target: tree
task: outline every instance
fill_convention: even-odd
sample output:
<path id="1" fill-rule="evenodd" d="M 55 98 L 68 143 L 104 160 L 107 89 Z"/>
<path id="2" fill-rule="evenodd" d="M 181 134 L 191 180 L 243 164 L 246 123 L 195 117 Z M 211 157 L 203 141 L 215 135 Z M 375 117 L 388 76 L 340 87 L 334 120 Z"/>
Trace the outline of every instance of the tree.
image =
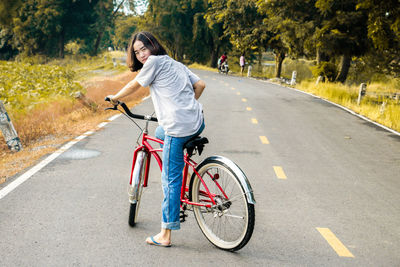
<path id="1" fill-rule="evenodd" d="M 276 14 L 280 13 L 275 13 L 277 10 L 275 4 L 278 4 L 280 2 L 270 1 L 266 1 L 259 0 L 257 3 L 258 12 L 263 16 L 262 24 L 259 25 L 259 30 L 262 34 L 260 39 L 266 47 L 270 48 L 274 52 L 275 58 L 275 77 L 279 79 L 281 75 L 282 65 L 288 51 L 287 47 L 283 41 L 282 36 L 282 31 L 281 33 L 278 26 L 281 21 L 281 17 Z"/>
<path id="2" fill-rule="evenodd" d="M 25 55 L 43 54 L 50 56 L 58 55 L 60 57 L 64 57 L 64 45 L 70 40 L 81 38 L 86 40 L 94 35 L 91 34 L 90 27 L 96 18 L 93 12 L 96 1 L 48 0 L 24 0 L 21 5 L 17 13 L 9 26 L 12 32 L 12 45 L 21 53 Z"/>
<path id="3" fill-rule="evenodd" d="M 151 0 L 148 3 L 148 7 L 144 15 L 139 17 L 137 27 L 141 30 L 146 30 L 152 32 L 165 46 L 173 58 L 181 61 L 183 59 L 205 63 L 209 60 L 211 54 L 213 54 L 213 48 L 220 42 L 214 39 L 215 29 L 218 30 L 218 27 L 208 27 L 204 16 L 209 4 L 204 0 L 171 0 L 169 1 Z M 125 27 L 120 24 L 119 26 Z"/>
<path id="4" fill-rule="evenodd" d="M 260 47 L 264 46 L 264 41 L 263 36 L 267 36 L 263 32 L 259 30 L 263 22 L 263 16 L 258 11 L 255 1 L 251 0 L 238 1 L 228 0 L 209 0 L 210 6 L 206 14 L 207 22 L 210 24 L 214 22 L 222 24 L 223 32 L 222 38 L 229 38 L 230 42 L 233 46 L 240 54 L 253 51 L 253 50 L 260 51 Z"/>
<path id="5" fill-rule="evenodd" d="M 2 0 L 0 3 L 0 25 L 6 26 L 10 24 L 12 22 L 12 18 L 17 14 L 17 9 L 22 5 L 21 0 Z"/>
<path id="6" fill-rule="evenodd" d="M 203 8 L 200 12 L 196 13 L 194 18 L 193 25 L 193 42 L 197 45 L 194 47 L 194 51 L 201 51 L 200 53 L 196 53 L 193 59 L 199 62 L 209 62 L 210 67 L 216 68 L 219 55 L 221 54 L 223 50 L 227 50 L 230 46 L 229 37 L 224 35 L 223 23 L 217 21 L 214 14 L 209 10 L 213 7 L 206 1 L 198 1 L 203 3 Z M 201 56 L 203 58 L 201 61 Z"/>
<path id="7" fill-rule="evenodd" d="M 317 0 L 315 5 L 322 15 L 323 19 L 321 23 L 321 27 L 316 31 L 317 43 L 322 47 L 329 48 L 324 50 L 334 57 L 340 57 L 339 70 L 336 80 L 337 81 L 344 83 L 347 77 L 350 66 L 351 58 L 354 56 L 361 56 L 366 53 L 368 47 L 367 30 L 367 13 L 363 10 L 356 10 L 357 0 Z"/>
<path id="8" fill-rule="evenodd" d="M 97 55 L 99 47 L 104 33 L 107 27 L 112 27 L 116 18 L 118 13 L 124 8 L 128 11 L 134 13 L 133 9 L 135 5 L 135 0 L 121 0 L 117 1 L 113 0 L 98 0 L 94 8 L 94 11 L 96 15 L 96 19 L 92 26 L 95 31 L 96 35 L 95 41 L 92 52 L 92 55 Z"/>
<path id="9" fill-rule="evenodd" d="M 112 42 L 115 47 L 123 48 L 127 48 L 129 44 L 129 41 L 133 33 L 137 30 L 139 17 L 131 15 L 127 15 L 121 14 L 116 18 L 114 30 L 114 34 L 112 37 Z"/>
<path id="10" fill-rule="evenodd" d="M 57 42 L 57 33 L 61 31 L 61 27 L 60 27 L 63 11 L 61 10 L 59 2 L 52 2 L 32 0 L 27 0 L 22 3 L 17 15 L 13 20 L 11 27 L 13 34 L 12 46 L 26 55 L 31 55 L 39 53 L 44 54 L 48 54 L 52 53 L 52 48 Z"/>
<path id="11" fill-rule="evenodd" d="M 0 3 L 0 17 L 1 21 L 8 21 L 7 26 L 3 26 L 12 37 L 7 43 L 10 44 L 22 54 L 27 55 L 44 54 L 42 55 L 64 57 L 64 45 L 70 41 L 78 41 L 84 44 L 83 51 L 97 54 L 104 32 L 109 29 L 106 27 L 112 27 L 116 16 L 123 6 L 126 11 L 134 7 L 135 0 L 26 0 L 22 0 L 15 3 L 20 3 L 19 8 L 11 17 L 5 16 L 2 8 L 17 5 L 7 1 Z M 4 43 L 4 38 L 0 43 Z"/>
<path id="12" fill-rule="evenodd" d="M 190 50 L 193 46 L 192 42 L 193 36 L 192 28 L 193 26 L 193 18 L 196 12 L 192 5 L 192 0 L 172 0 L 168 1 L 156 0 L 150 0 L 149 3 L 148 8 L 143 18 L 140 22 L 140 28 L 153 32 L 165 45 L 173 57 L 181 62 L 185 54 L 191 54 Z"/>
<path id="13" fill-rule="evenodd" d="M 379 72 L 398 76 L 400 72 L 400 6 L 398 0 L 389 0 L 385 1 L 371 0 L 358 0 L 357 9 L 366 11 L 368 14 L 367 26 L 368 32 L 368 36 L 372 42 L 372 45 L 367 56 L 364 60 L 373 64 Z"/>

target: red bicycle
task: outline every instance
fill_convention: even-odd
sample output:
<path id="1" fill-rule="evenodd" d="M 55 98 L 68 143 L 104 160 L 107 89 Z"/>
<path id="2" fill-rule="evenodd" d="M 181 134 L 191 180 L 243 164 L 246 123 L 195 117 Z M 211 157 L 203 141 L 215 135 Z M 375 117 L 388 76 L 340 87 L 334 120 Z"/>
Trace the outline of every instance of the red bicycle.
<path id="1" fill-rule="evenodd" d="M 181 222 L 185 221 L 186 211 L 193 211 L 197 222 L 204 235 L 213 245 L 224 250 L 233 251 L 239 250 L 246 245 L 252 236 L 255 220 L 255 200 L 251 186 L 244 172 L 233 162 L 227 158 L 220 156 L 209 156 L 198 164 L 190 157 L 196 153 L 201 154 L 205 145 L 209 141 L 204 137 L 197 136 L 188 141 L 184 146 L 186 150 L 184 158 L 183 182 L 181 192 L 181 209 L 180 214 Z M 163 144 L 162 140 L 148 135 L 148 121 L 158 121 L 155 117 L 133 114 L 124 103 L 120 102 L 110 110 L 118 110 L 134 122 L 141 130 L 142 139 L 134 150 L 133 161 L 128 191 L 130 204 L 129 219 L 129 225 L 133 227 L 137 221 L 140 202 L 143 188 L 148 186 L 149 171 L 152 157 L 156 160 L 161 171 L 162 167 L 162 159 L 158 153 L 163 152 L 161 148 L 154 149 L 149 142 Z M 139 119 L 147 121 L 143 129 L 132 119 Z M 187 183 L 189 168 L 192 172 L 188 186 Z M 118 106 L 122 107 L 124 111 L 120 110 Z"/>

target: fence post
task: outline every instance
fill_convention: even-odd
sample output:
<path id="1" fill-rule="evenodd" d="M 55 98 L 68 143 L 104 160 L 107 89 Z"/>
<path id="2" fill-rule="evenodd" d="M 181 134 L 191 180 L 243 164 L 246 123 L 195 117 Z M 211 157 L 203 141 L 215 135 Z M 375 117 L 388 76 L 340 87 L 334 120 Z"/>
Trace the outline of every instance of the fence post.
<path id="1" fill-rule="evenodd" d="M 323 79 L 323 76 L 318 76 L 316 83 L 317 86 Z"/>
<path id="2" fill-rule="evenodd" d="M 96 111 L 98 107 L 96 103 L 90 99 L 88 98 L 83 94 L 79 91 L 75 93 L 75 98 L 79 100 L 83 105 L 89 108 L 93 111 Z"/>
<path id="3" fill-rule="evenodd" d="M 359 106 L 362 98 L 366 93 L 366 85 L 365 83 L 361 83 L 359 90 L 357 102 L 357 106 L 358 104 Z"/>
<path id="4" fill-rule="evenodd" d="M 383 102 L 380 108 L 380 114 L 383 115 L 385 111 L 387 102 Z"/>
<path id="5" fill-rule="evenodd" d="M 247 75 L 247 77 L 251 77 L 251 75 L 252 65 L 249 65 Z"/>
<path id="6" fill-rule="evenodd" d="M 16 152 L 22 150 L 22 146 L 21 142 L 13 125 L 8 115 L 4 106 L 3 102 L 0 100 L 0 129 L 2 132 L 5 139 L 7 145 L 11 151 Z"/>
<path id="7" fill-rule="evenodd" d="M 112 63 L 113 61 L 114 69 L 117 65 L 116 58 L 112 58 Z"/>
<path id="8" fill-rule="evenodd" d="M 296 82 L 297 71 L 293 71 L 292 74 L 292 78 L 290 84 L 292 86 L 293 86 L 297 83 Z"/>

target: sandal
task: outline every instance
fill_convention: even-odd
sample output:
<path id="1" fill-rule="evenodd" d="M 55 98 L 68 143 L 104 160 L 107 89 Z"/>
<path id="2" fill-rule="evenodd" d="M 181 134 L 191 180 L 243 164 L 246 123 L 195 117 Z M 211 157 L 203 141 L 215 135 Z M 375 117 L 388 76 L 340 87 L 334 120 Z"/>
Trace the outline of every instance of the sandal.
<path id="1" fill-rule="evenodd" d="M 155 241 L 153 236 L 150 237 L 146 239 L 146 243 L 152 245 L 164 247 L 171 247 L 171 243 L 166 244 L 160 243 L 156 241 Z"/>

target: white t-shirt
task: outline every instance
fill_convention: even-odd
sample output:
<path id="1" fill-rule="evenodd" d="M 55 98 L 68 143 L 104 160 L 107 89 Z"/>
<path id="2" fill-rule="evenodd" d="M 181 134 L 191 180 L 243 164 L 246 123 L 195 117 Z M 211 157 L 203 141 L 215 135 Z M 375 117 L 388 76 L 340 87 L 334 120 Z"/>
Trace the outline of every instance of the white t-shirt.
<path id="1" fill-rule="evenodd" d="M 167 135 L 175 137 L 183 137 L 195 134 L 199 129 L 203 121 L 202 109 L 202 105 L 195 99 L 194 94 L 193 84 L 201 79 L 189 70 L 186 66 L 172 59 L 168 55 L 155 56 L 151 55 L 144 64 L 140 72 L 135 78 L 138 83 L 143 87 L 150 86 L 150 91 L 156 113 L 159 123 L 163 128 Z"/>

